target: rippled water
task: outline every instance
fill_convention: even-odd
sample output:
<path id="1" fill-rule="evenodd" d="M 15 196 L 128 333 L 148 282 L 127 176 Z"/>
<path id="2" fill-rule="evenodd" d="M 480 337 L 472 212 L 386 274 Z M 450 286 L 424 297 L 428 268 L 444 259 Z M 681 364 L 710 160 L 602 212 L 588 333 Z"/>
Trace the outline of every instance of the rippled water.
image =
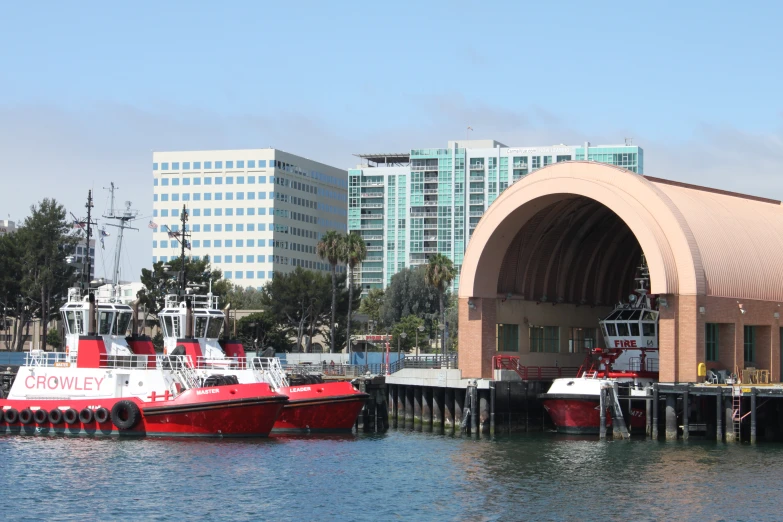
<path id="1" fill-rule="evenodd" d="M 70 519 L 131 520 L 487 520 L 781 520 L 783 445 L 729 445 L 706 442 L 672 443 L 641 441 L 600 442 L 551 434 L 522 435 L 488 440 L 475 440 L 393 430 L 383 435 L 275 438 L 254 441 L 106 440 L 0 437 L 0 517 L 6 520 Z"/>

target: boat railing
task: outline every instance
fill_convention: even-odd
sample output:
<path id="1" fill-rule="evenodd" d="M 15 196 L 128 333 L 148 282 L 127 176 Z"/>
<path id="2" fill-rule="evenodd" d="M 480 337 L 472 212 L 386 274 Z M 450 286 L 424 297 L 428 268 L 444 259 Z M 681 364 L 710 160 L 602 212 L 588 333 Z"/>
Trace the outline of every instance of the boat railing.
<path id="1" fill-rule="evenodd" d="M 212 295 L 189 294 L 189 298 L 191 299 L 192 307 L 195 309 L 207 309 L 218 310 L 218 296 Z M 178 308 L 183 301 L 181 296 L 174 294 L 168 294 L 165 298 L 165 308 Z"/>
<path id="2" fill-rule="evenodd" d="M 254 369 L 262 371 L 269 380 L 269 384 L 273 387 L 277 389 L 288 386 L 289 382 L 285 372 L 280 364 L 280 360 L 276 357 L 256 357 L 251 359 L 251 364 Z"/>
<path id="3" fill-rule="evenodd" d="M 658 362 L 659 362 L 658 358 L 645 358 L 644 368 L 642 368 L 641 357 L 633 357 L 629 359 L 629 366 L 628 364 L 629 371 L 637 371 L 658 372 L 659 370 Z"/>
<path id="4" fill-rule="evenodd" d="M 30 352 L 26 353 L 24 362 L 25 366 L 40 367 L 50 367 L 66 365 L 71 362 L 70 354 L 65 352 L 46 352 L 42 350 L 31 350 Z"/>
<path id="5" fill-rule="evenodd" d="M 575 367 L 547 366 L 524 366 L 520 364 L 519 356 L 497 355 L 493 357 L 493 368 L 497 370 L 510 370 L 515 372 L 523 380 L 551 380 L 564 377 L 576 377 L 581 368 Z"/>

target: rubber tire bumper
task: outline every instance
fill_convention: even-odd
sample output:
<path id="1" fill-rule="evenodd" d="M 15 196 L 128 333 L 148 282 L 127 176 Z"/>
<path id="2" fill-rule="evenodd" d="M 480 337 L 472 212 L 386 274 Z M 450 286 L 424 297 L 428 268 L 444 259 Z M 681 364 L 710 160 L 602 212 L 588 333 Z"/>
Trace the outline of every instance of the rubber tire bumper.
<path id="1" fill-rule="evenodd" d="M 79 416 L 79 420 L 84 424 L 88 424 L 92 422 L 94 418 L 94 414 L 92 409 L 85 408 L 80 411 Z"/>
<path id="2" fill-rule="evenodd" d="M 128 400 L 121 400 L 114 404 L 111 411 L 111 419 L 113 424 L 120 430 L 128 430 L 134 428 L 141 419 L 141 411 L 136 403 Z"/>
<path id="3" fill-rule="evenodd" d="M 103 407 L 100 407 L 94 411 L 94 418 L 96 422 L 100 424 L 108 421 L 110 417 L 110 411 Z"/>
<path id="4" fill-rule="evenodd" d="M 3 414 L 3 417 L 6 423 L 13 424 L 17 422 L 19 418 L 19 412 L 13 408 L 6 409 Z"/>
<path id="5" fill-rule="evenodd" d="M 66 424 L 69 425 L 76 423 L 79 418 L 79 414 L 74 408 L 69 408 L 63 412 L 63 419 Z"/>
<path id="6" fill-rule="evenodd" d="M 61 409 L 56 408 L 49 411 L 48 416 L 49 421 L 52 425 L 56 425 L 61 423 L 63 419 L 63 413 Z"/>
<path id="7" fill-rule="evenodd" d="M 33 413 L 29 408 L 25 408 L 19 412 L 19 421 L 23 424 L 29 424 L 32 422 L 33 418 Z"/>

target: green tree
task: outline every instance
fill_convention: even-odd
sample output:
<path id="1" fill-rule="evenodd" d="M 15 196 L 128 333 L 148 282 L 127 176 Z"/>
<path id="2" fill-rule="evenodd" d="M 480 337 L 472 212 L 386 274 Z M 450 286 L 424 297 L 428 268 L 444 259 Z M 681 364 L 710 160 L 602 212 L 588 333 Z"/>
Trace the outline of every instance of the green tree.
<path id="1" fill-rule="evenodd" d="M 25 220 L 23 225 L 16 233 L 21 244 L 23 270 L 21 282 L 22 295 L 27 299 L 30 313 L 36 311 L 40 314 L 44 349 L 46 345 L 46 333 L 52 314 L 56 315 L 60 297 L 66 297 L 68 288 L 74 283 L 74 270 L 66 263 L 66 259 L 80 239 L 72 235 L 72 226 L 67 222 L 65 208 L 55 200 L 46 198 L 37 205 L 31 206 L 31 214 Z M 20 335 L 17 349 L 21 349 L 23 339 Z"/>
<path id="2" fill-rule="evenodd" d="M 334 230 L 330 230 L 325 233 L 317 244 L 316 251 L 318 256 L 329 263 L 331 271 L 332 287 L 331 319 L 330 324 L 330 330 L 334 328 L 336 318 L 337 298 L 337 266 L 343 256 L 342 255 L 343 243 L 341 234 Z M 333 331 L 330 335 L 330 352 L 335 353 L 335 335 Z"/>
<path id="3" fill-rule="evenodd" d="M 351 333 L 351 315 L 353 307 L 354 277 L 356 268 L 367 256 L 367 247 L 362 237 L 356 232 L 352 232 L 343 237 L 341 253 L 342 261 L 345 262 L 348 269 L 348 286 L 349 294 L 346 327 L 346 339 L 350 339 Z"/>
<path id="4" fill-rule="evenodd" d="M 384 290 L 382 289 L 374 288 L 369 290 L 368 294 L 362 299 L 359 308 L 360 313 L 367 315 L 368 319 L 379 323 L 381 319 L 381 311 L 384 301 Z"/>
<path id="5" fill-rule="evenodd" d="M 22 248 L 19 234 L 13 233 L 0 237 L 0 305 L 2 309 L 3 331 L 11 332 L 10 326 L 14 326 L 13 331 L 5 336 L 5 348 L 9 350 L 16 345 L 17 323 L 12 321 L 11 318 L 20 319 L 22 308 L 21 295 L 21 283 L 23 275 Z"/>
<path id="6" fill-rule="evenodd" d="M 426 283 L 437 290 L 439 302 L 440 320 L 442 324 L 445 324 L 445 294 L 454 278 L 454 268 L 451 259 L 439 253 L 429 259 L 429 263 L 426 265 L 425 276 Z M 441 350 L 445 356 L 446 351 L 445 336 L 441 336 Z"/>
<path id="7" fill-rule="evenodd" d="M 230 303 L 232 309 L 237 310 L 260 310 L 263 306 L 263 292 L 252 287 L 246 287 L 234 285 L 230 285 L 230 289 L 224 298 L 225 302 Z"/>
<path id="8" fill-rule="evenodd" d="M 422 332 L 417 331 L 420 326 L 424 326 L 424 320 L 414 315 L 408 315 L 393 326 L 391 332 L 393 336 L 393 347 L 396 349 L 399 339 L 399 345 L 402 351 L 409 351 L 416 347 L 416 341 L 418 337 L 418 345 L 420 350 L 427 350 L 429 335 L 428 337 L 426 330 Z M 403 338 L 399 335 L 403 332 L 407 335 Z"/>
<path id="9" fill-rule="evenodd" d="M 177 275 L 182 267 L 181 258 L 176 258 L 166 262 L 159 261 L 153 264 L 152 269 L 142 269 L 141 276 L 141 283 L 145 286 L 137 295 L 146 312 L 158 313 L 163 307 L 166 295 L 178 293 L 180 281 Z M 222 271 L 218 269 L 212 269 L 210 264 L 209 257 L 205 256 L 204 258 L 197 260 L 186 258 L 185 263 L 186 280 L 188 284 L 197 285 L 198 293 L 205 293 L 209 290 L 211 281 L 212 293 L 220 297 L 222 303 L 226 303 L 226 297 L 231 289 L 231 282 L 222 279 Z"/>
<path id="10" fill-rule="evenodd" d="M 251 348 L 258 352 L 262 351 L 269 347 L 273 347 L 276 352 L 284 352 L 290 350 L 291 345 L 285 333 L 285 329 L 276 321 L 274 316 L 271 312 L 263 311 L 251 314 L 240 319 L 237 326 L 237 337 L 247 349 Z"/>
<path id="11" fill-rule="evenodd" d="M 50 328 L 46 336 L 46 343 L 56 349 L 60 349 L 62 346 L 62 340 L 58 330 L 55 328 Z"/>
<path id="12" fill-rule="evenodd" d="M 415 315 L 424 319 L 430 331 L 433 326 L 433 320 L 437 316 L 438 306 L 438 295 L 437 290 L 427 284 L 425 280 L 425 267 L 418 267 L 413 269 L 407 268 L 401 270 L 396 274 L 392 276 L 390 283 L 386 289 L 380 313 L 380 319 L 383 324 L 394 325 L 407 315 Z"/>

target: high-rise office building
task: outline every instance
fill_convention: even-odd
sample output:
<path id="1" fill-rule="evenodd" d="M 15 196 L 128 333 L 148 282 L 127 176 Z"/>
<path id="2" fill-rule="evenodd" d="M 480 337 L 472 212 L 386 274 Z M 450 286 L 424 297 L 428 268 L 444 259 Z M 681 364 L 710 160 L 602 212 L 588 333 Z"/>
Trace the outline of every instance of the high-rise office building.
<path id="1" fill-rule="evenodd" d="M 240 150 L 153 152 L 153 217 L 148 226 L 153 229 L 152 262 L 171 260 L 180 256 L 179 232 L 183 205 L 188 208 L 191 248 L 185 252 L 197 259 L 209 254 L 212 265 L 221 269 L 225 277 L 238 285 L 260 287 L 277 272 L 290 272 L 298 266 L 316 270 L 329 270 L 329 266 L 318 258 L 315 245 L 327 230 L 346 231 L 347 179 L 346 171 L 278 150 L 269 148 Z"/>
<path id="2" fill-rule="evenodd" d="M 452 259 L 459 274 L 465 249 L 473 231 L 489 205 L 511 184 L 530 173 L 556 162 L 575 160 L 587 160 L 613 164 L 643 174 L 643 149 L 632 145 L 599 145 L 532 147 L 509 147 L 493 140 L 449 141 L 447 149 L 413 149 L 409 153 L 387 154 L 358 154 L 364 164 L 349 171 L 348 231 L 360 231 L 367 245 L 368 256 L 361 268 L 362 292 L 388 285 L 393 275 L 403 268 L 425 264 L 430 256 L 440 252 Z M 453 291 L 457 291 L 459 283 L 459 276 L 453 282 Z"/>

